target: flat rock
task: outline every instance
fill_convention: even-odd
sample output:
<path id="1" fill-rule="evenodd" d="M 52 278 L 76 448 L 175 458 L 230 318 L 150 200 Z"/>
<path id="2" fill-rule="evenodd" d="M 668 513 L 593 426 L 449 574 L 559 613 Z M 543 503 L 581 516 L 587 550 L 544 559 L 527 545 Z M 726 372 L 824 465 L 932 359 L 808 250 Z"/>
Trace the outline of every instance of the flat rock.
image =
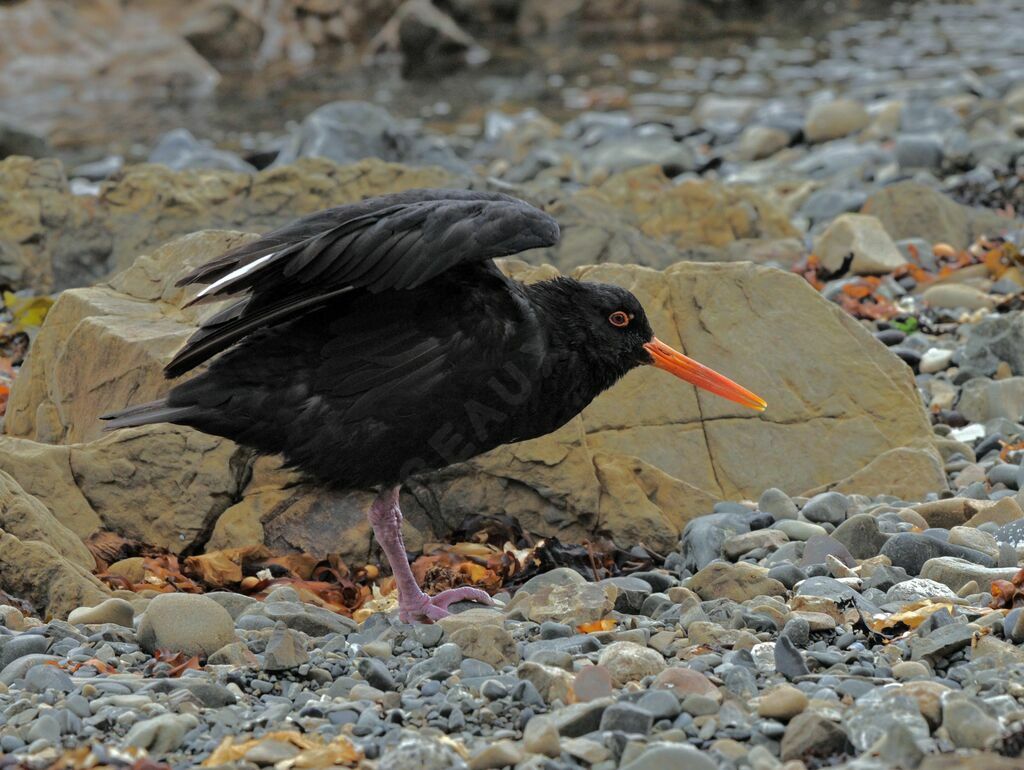
<path id="1" fill-rule="evenodd" d="M 766 569 L 747 563 L 728 564 L 724 562 L 713 562 L 693 576 L 688 582 L 687 586 L 705 600 L 722 597 L 742 602 L 757 596 L 783 596 L 787 593 L 785 587 L 777 581 L 766 576 Z"/>
<path id="2" fill-rule="evenodd" d="M 994 580 L 1012 580 L 1013 576 L 1019 571 L 1017 567 L 1004 568 L 986 567 L 973 562 L 953 557 L 944 556 L 930 559 L 924 563 L 920 571 L 920 576 L 944 585 L 953 591 L 959 591 L 962 587 L 974 580 L 982 590 L 988 590 Z"/>
<path id="3" fill-rule="evenodd" d="M 894 535 L 884 544 L 881 553 L 891 559 L 893 565 L 904 568 L 908 574 L 915 576 L 922 575 L 922 568 L 927 561 L 940 557 L 952 557 L 965 560 L 983 567 L 992 567 L 996 564 L 994 559 L 982 552 L 947 543 L 923 534 L 905 532 Z"/>
<path id="4" fill-rule="evenodd" d="M 830 271 L 838 272 L 846 259 L 851 258 L 850 271 L 862 275 L 888 273 L 906 264 L 905 258 L 877 218 L 860 214 L 843 214 L 831 222 L 814 243 L 814 252 L 821 260 L 821 264 Z"/>

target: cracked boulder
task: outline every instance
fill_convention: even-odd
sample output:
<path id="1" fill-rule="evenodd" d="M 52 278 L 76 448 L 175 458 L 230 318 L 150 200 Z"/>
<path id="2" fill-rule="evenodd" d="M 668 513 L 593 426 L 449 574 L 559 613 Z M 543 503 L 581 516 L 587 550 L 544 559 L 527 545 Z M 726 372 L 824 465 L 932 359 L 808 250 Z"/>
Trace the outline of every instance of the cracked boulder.
<path id="1" fill-rule="evenodd" d="M 475 514 L 515 516 L 527 530 L 577 540 L 603 531 L 625 546 L 642 542 L 661 551 L 674 547 L 685 524 L 721 499 L 755 499 L 768 486 L 794 494 L 833 486 L 847 493 L 903 495 L 908 481 L 902 469 L 913 467 L 913 496 L 945 488 L 945 478 L 909 368 L 858 324 L 795 275 L 747 263 L 707 264 L 680 262 L 661 270 L 611 263 L 574 269 L 575 278 L 621 284 L 639 296 L 660 339 L 747 386 L 768 401 L 762 415 L 689 386 L 649 366 L 632 372 L 560 430 L 542 438 L 498 448 L 471 461 L 411 480 L 403 500 L 411 547 Z M 169 387 L 159 371 L 194 326 L 198 317 L 178 308 L 185 298 L 172 282 L 192 265 L 212 258 L 246 235 L 205 231 L 181 238 L 143 258 L 107 286 L 65 292 L 49 315 L 11 397 L 9 431 L 48 442 L 89 441 L 98 434 L 97 413 L 161 396 Z M 270 459 L 258 462 L 251 473 L 226 476 L 245 484 L 213 520 L 208 548 L 264 542 L 275 548 L 367 554 L 371 535 L 362 515 L 370 499 L 365 492 L 327 493 L 279 470 Z M 172 489 L 191 473 L 187 463 L 167 459 L 181 448 L 140 434 L 135 442 L 153 441 L 150 452 L 137 452 L 131 460 L 146 483 Z M 556 275 L 554 268 L 509 261 L 505 268 L 525 281 Z M 242 463 L 227 443 L 203 463 Z M 129 473 L 128 464 L 109 461 L 111 472 Z M 583 262 L 588 242 L 582 241 L 572 259 Z M 204 502 L 203 527 L 210 523 L 212 507 Z"/>

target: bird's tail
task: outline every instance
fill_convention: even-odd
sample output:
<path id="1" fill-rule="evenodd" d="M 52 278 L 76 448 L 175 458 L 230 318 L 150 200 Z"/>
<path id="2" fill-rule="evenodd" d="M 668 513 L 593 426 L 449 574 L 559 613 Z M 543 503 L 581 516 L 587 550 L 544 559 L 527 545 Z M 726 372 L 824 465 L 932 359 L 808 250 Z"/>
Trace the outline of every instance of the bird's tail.
<path id="1" fill-rule="evenodd" d="M 177 407 L 169 406 L 165 398 L 99 416 L 101 420 L 109 421 L 103 431 L 108 431 L 154 423 L 167 422 L 179 423 L 182 419 L 191 415 L 195 410 L 195 406 L 183 406 Z"/>

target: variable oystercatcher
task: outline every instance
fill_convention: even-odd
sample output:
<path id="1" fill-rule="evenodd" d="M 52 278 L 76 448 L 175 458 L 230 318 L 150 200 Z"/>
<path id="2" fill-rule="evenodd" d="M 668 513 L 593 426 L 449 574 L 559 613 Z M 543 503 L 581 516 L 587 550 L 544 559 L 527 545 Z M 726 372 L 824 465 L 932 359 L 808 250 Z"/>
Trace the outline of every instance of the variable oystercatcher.
<path id="1" fill-rule="evenodd" d="M 544 435 L 562 426 L 633 367 L 650 364 L 719 395 L 760 411 L 766 407 L 763 399 L 658 341 L 637 298 L 623 288 L 562 277 L 529 285 L 507 278 L 492 259 L 556 243 L 560 230 L 550 215 L 504 194 L 435 189 L 387 195 L 309 215 L 231 251 L 182 278 L 177 285 L 206 284 L 193 303 L 244 293 L 243 297 L 206 321 L 164 370 L 173 378 L 220 354 L 204 372 L 174 387 L 164 399 L 108 415 L 111 429 L 160 422 L 176 423 L 228 438 L 263 453 L 281 453 L 289 464 L 325 484 L 349 488 L 381 488 L 367 515 L 396 579 L 401 620 L 443 618 L 451 602 L 466 599 L 489 602 L 486 592 L 466 586 L 427 596 L 413 578 L 401 534 L 400 484 L 411 475 L 463 461 L 499 445 Z"/>

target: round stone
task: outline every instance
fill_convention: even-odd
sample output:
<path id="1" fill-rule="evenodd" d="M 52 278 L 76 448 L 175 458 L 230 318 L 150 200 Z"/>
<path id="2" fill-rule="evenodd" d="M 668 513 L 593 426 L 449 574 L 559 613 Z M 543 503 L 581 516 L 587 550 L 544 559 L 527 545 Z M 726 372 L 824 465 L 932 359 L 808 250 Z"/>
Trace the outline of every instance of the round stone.
<path id="1" fill-rule="evenodd" d="M 599 658 L 599 664 L 609 671 L 614 686 L 620 687 L 631 681 L 638 681 L 647 676 L 655 676 L 667 667 L 661 654 L 654 650 L 628 641 L 613 642 L 603 649 Z"/>
<path id="2" fill-rule="evenodd" d="M 237 641 L 231 616 L 220 604 L 202 595 L 175 593 L 159 595 L 150 602 L 142 618 L 138 632 L 138 641 L 143 650 L 151 654 L 159 649 L 191 655 L 209 656 L 226 645 Z"/>

